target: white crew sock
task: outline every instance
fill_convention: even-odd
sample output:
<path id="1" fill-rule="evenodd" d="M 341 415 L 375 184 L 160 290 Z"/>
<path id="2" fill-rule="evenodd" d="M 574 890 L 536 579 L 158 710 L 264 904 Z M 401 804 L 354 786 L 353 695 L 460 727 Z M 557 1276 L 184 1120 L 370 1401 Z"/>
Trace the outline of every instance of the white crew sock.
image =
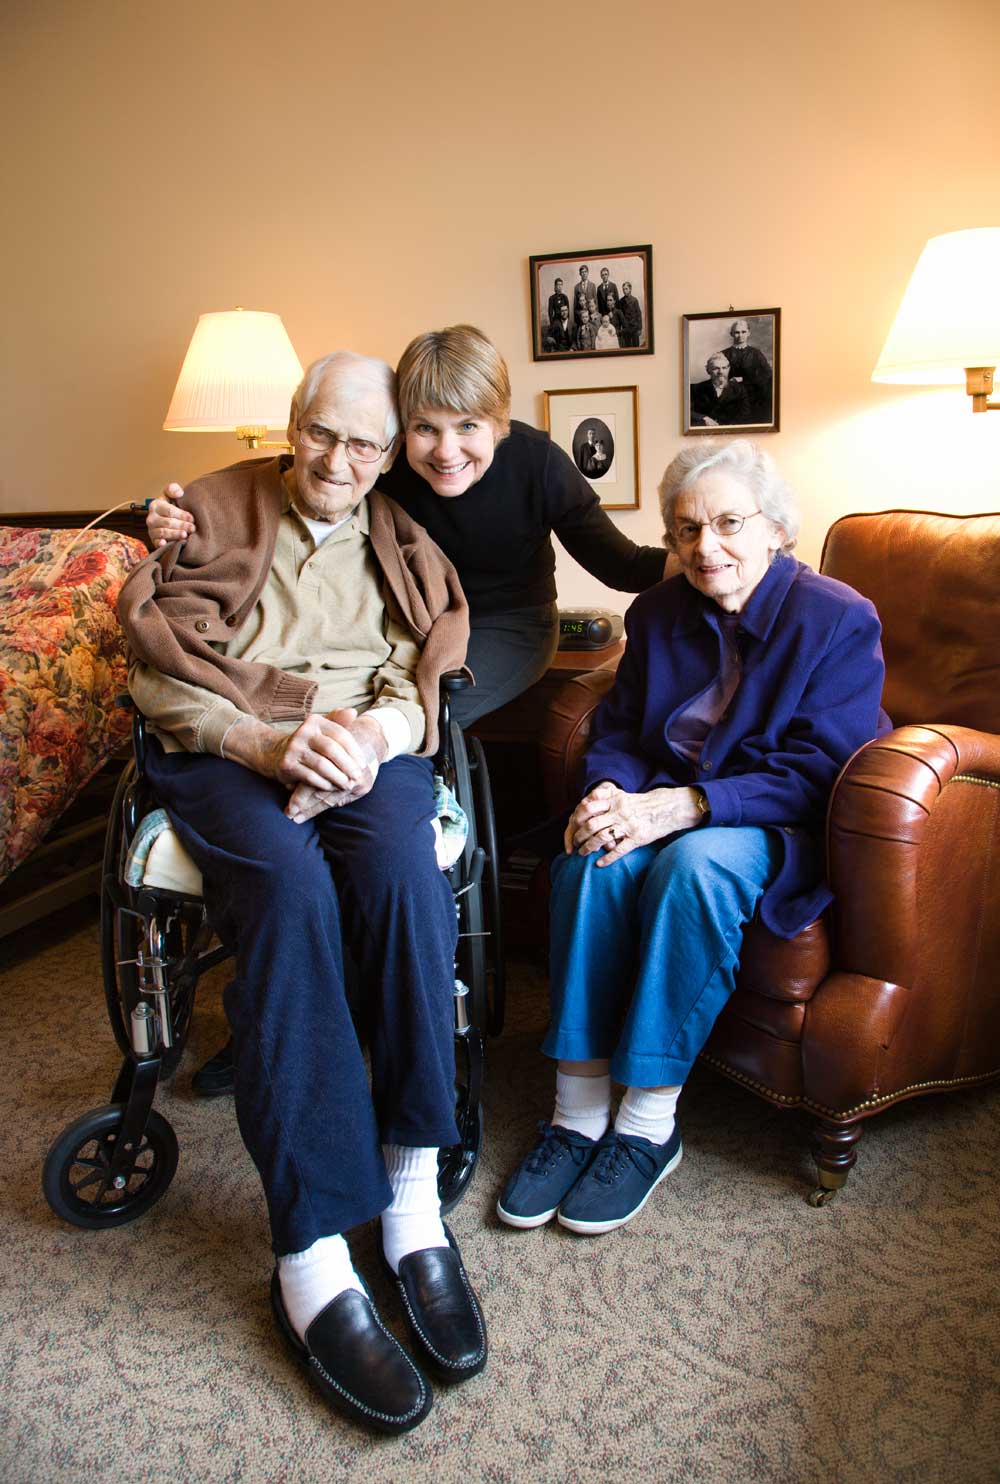
<path id="1" fill-rule="evenodd" d="M 342 1235 L 331 1235 L 319 1239 L 303 1252 L 285 1255 L 278 1260 L 279 1278 L 283 1303 L 292 1326 L 301 1339 L 317 1314 L 348 1288 L 363 1291 L 363 1285 L 353 1267 L 347 1243 Z"/>
<path id="2" fill-rule="evenodd" d="M 591 1076 L 571 1074 L 557 1070 L 555 1107 L 552 1119 L 553 1125 L 569 1129 L 596 1140 L 600 1139 L 607 1130 L 610 1119 L 611 1074 Z"/>
<path id="3" fill-rule="evenodd" d="M 438 1169 L 438 1149 L 384 1144 L 382 1150 L 393 1195 L 392 1203 L 381 1214 L 383 1252 L 392 1270 L 396 1273 L 403 1257 L 413 1252 L 432 1247 L 448 1247 L 448 1241 L 441 1218 L 437 1181 Z"/>
<path id="4" fill-rule="evenodd" d="M 655 1089 L 627 1088 L 615 1120 L 615 1130 L 620 1133 L 644 1138 L 655 1144 L 665 1144 L 673 1133 L 676 1107 L 682 1086 Z"/>

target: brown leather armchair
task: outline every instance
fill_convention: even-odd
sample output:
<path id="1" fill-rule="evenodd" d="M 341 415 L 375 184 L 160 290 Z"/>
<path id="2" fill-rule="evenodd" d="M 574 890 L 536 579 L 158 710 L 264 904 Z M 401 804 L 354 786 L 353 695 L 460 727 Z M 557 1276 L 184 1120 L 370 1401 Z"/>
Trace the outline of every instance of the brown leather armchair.
<path id="1" fill-rule="evenodd" d="M 832 793 L 827 820 L 828 873 L 836 898 L 833 908 L 791 942 L 774 938 L 756 920 L 747 928 L 736 989 L 702 1053 L 702 1060 L 774 1104 L 815 1114 L 812 1146 L 821 1182 L 809 1201 L 824 1205 L 849 1176 L 865 1120 L 903 1098 L 966 1087 L 1000 1077 L 1000 515 L 956 516 L 897 510 L 845 516 L 830 528 L 824 546 L 820 570 L 851 585 L 874 601 L 882 619 L 887 676 L 883 703 L 896 729 L 860 750 L 845 766 Z M 578 769 L 594 708 L 614 680 L 611 668 L 569 681 L 550 706 L 541 740 L 547 795 L 554 809 L 576 801 Z"/>

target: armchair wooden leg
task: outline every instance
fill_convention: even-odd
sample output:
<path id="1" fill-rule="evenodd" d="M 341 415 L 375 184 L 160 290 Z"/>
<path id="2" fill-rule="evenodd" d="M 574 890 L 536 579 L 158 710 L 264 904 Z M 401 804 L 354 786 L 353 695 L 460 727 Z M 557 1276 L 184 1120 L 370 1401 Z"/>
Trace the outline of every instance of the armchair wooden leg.
<path id="1" fill-rule="evenodd" d="M 816 1119 L 813 1125 L 812 1150 L 817 1166 L 819 1185 L 808 1197 L 809 1205 L 816 1207 L 828 1204 L 846 1181 L 857 1157 L 856 1146 L 863 1132 L 863 1121 L 858 1119 L 848 1123 L 839 1123 L 826 1119 Z"/>

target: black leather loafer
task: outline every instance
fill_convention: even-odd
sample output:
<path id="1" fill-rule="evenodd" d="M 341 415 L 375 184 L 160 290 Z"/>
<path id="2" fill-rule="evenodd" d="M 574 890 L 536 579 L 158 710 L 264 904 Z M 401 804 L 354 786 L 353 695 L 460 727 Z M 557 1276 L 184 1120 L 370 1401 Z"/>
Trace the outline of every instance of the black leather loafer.
<path id="1" fill-rule="evenodd" d="M 324 1308 L 309 1326 L 304 1344 L 290 1323 L 282 1298 L 277 1268 L 271 1280 L 271 1301 L 279 1329 L 325 1399 L 357 1421 L 384 1433 L 399 1434 L 415 1428 L 427 1415 L 434 1401 L 431 1387 L 413 1360 L 383 1325 L 368 1295 L 352 1289 L 345 1291 Z"/>
<path id="2" fill-rule="evenodd" d="M 407 1255 L 401 1260 L 398 1276 L 385 1264 L 399 1293 L 411 1332 L 429 1366 L 440 1379 L 450 1382 L 464 1381 L 482 1371 L 487 1361 L 487 1335 L 482 1309 L 468 1278 L 453 1235 L 445 1226 L 449 1247 L 426 1248 Z"/>
<path id="3" fill-rule="evenodd" d="M 206 1098 L 233 1094 L 234 1088 L 233 1042 L 231 1038 L 221 1049 L 204 1063 L 193 1075 L 191 1085 L 193 1093 Z"/>

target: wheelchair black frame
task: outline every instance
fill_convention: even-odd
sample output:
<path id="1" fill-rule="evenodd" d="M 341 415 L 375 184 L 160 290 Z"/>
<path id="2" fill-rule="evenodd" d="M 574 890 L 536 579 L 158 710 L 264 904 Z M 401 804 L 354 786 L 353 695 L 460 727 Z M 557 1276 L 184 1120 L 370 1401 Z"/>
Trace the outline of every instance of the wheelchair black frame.
<path id="1" fill-rule="evenodd" d="M 109 1017 L 123 1060 L 109 1103 L 69 1125 L 52 1146 L 45 1164 L 42 1187 L 55 1213 L 76 1225 L 93 1228 L 118 1225 L 142 1215 L 167 1190 L 176 1168 L 177 1146 L 171 1127 L 152 1107 L 159 1080 L 176 1070 L 189 1030 L 197 982 L 206 971 L 232 956 L 229 946 L 214 946 L 202 899 L 156 888 L 127 886 L 123 860 L 140 821 L 156 804 L 144 776 L 145 738 L 143 719 L 137 713 L 133 725 L 133 756 L 117 785 L 105 846 L 101 902 L 102 976 Z M 459 931 L 455 978 L 456 1114 L 461 1142 L 439 1155 L 439 1188 L 444 1212 L 458 1203 L 472 1179 L 481 1146 L 484 1031 L 497 1036 L 503 1026 L 505 994 L 500 910 L 498 849 L 486 761 L 478 738 L 465 738 L 450 712 L 450 696 L 472 682 L 463 671 L 442 676 L 438 770 L 469 816 L 469 835 L 461 856 L 446 872 L 453 888 Z M 76 1192 L 94 1186 L 96 1200 L 82 1200 Z M 70 1172 L 76 1167 L 88 1172 L 74 1185 Z"/>

